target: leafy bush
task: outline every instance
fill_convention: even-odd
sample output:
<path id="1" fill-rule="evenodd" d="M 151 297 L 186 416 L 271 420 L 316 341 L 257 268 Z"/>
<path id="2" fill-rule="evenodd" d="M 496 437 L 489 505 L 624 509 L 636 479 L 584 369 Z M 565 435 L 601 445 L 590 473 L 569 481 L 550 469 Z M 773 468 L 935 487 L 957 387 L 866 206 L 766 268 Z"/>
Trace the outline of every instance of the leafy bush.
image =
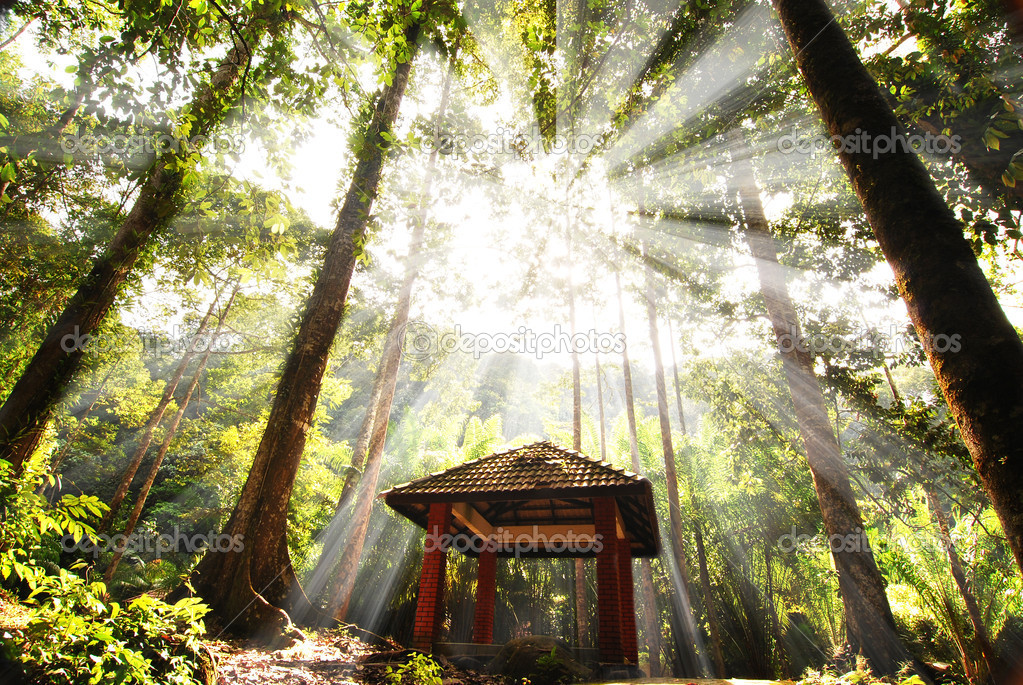
<path id="1" fill-rule="evenodd" d="M 186 566 L 180 566 L 167 558 L 150 560 L 147 564 L 136 556 L 126 555 L 109 584 L 109 589 L 115 597 L 128 597 L 152 591 L 158 596 L 174 589 L 188 576 L 194 562 Z"/>
<path id="2" fill-rule="evenodd" d="M 807 669 L 803 675 L 803 679 L 797 681 L 796 685 L 892 685 L 925 685 L 925 681 L 917 674 L 904 670 L 901 676 L 891 680 L 874 676 L 863 657 L 857 656 L 854 668 L 843 673 L 829 667 L 821 669 Z"/>
<path id="3" fill-rule="evenodd" d="M 98 498 L 65 496 L 50 509 L 39 492 L 43 483 L 53 483 L 52 477 L 43 475 L 29 463 L 23 473 L 12 479 L 10 463 L 0 460 L 0 578 L 17 583 L 28 596 L 26 603 L 32 606 L 32 617 L 26 628 L 9 637 L 30 675 L 39 681 L 75 685 L 114 683 L 130 685 L 192 685 L 199 680 L 210 681 L 216 666 L 199 640 L 205 629 L 200 618 L 209 610 L 197 599 L 187 598 L 171 605 L 145 594 L 125 605 L 107 600 L 107 587 L 101 582 L 90 582 L 62 567 L 52 574 L 46 571 L 59 558 L 60 540 L 65 535 L 77 540 L 95 534 L 88 521 L 108 509 Z M 72 570 L 87 569 L 82 564 Z"/>
<path id="4" fill-rule="evenodd" d="M 40 577 L 29 601 L 39 600 L 34 616 L 25 630 L 14 638 L 32 675 L 44 680 L 73 684 L 118 683 L 146 685 L 159 683 L 192 685 L 207 666 L 205 652 L 199 640 L 205 629 L 200 618 L 209 610 L 198 600 L 186 597 L 172 606 L 147 595 L 140 596 L 126 605 L 102 600 L 107 590 L 101 582 L 90 583 L 62 568 L 58 575 Z"/>
<path id="5" fill-rule="evenodd" d="M 88 520 L 100 516 L 109 508 L 94 496 L 63 496 L 52 508 L 48 508 L 46 500 L 38 492 L 44 484 L 53 485 L 55 479 L 36 470 L 31 460 L 20 475 L 13 477 L 10 463 L 0 459 L 0 576 L 4 581 L 21 580 L 33 589 L 45 573 L 42 562 L 49 556 L 49 561 L 56 561 L 59 539 L 65 535 L 77 540 L 95 533 Z"/>
<path id="6" fill-rule="evenodd" d="M 532 683 L 541 683 L 562 684 L 572 682 L 572 674 L 566 666 L 564 661 L 556 656 L 556 647 L 551 649 L 550 653 L 539 656 L 536 661 L 536 666 L 537 670 L 528 680 Z"/>
<path id="7" fill-rule="evenodd" d="M 409 660 L 397 666 L 387 666 L 385 680 L 390 685 L 442 685 L 442 670 L 440 665 L 431 657 L 425 654 L 420 653 L 410 656 Z"/>

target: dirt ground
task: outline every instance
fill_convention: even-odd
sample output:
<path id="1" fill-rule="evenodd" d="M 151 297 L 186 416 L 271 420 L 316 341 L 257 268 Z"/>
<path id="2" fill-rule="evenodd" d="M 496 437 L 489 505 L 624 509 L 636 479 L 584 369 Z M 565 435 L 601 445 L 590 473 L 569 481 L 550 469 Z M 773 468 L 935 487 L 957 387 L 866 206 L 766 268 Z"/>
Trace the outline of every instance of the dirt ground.
<path id="1" fill-rule="evenodd" d="M 382 653 L 357 639 L 331 631 L 310 632 L 306 640 L 288 648 L 274 651 L 249 646 L 242 642 L 214 642 L 209 645 L 218 662 L 220 677 L 219 685 L 239 685 L 251 683 L 269 683 L 277 685 L 386 685 L 387 660 L 400 658 L 401 653 Z M 465 671 L 445 662 L 442 685 L 505 685 L 502 679 L 471 671 Z"/>
<path id="2" fill-rule="evenodd" d="M 218 685 L 268 684 L 273 685 L 387 685 L 386 676 L 387 662 L 402 658 L 403 652 L 389 653 L 339 631 L 307 631 L 305 640 L 284 649 L 274 650 L 253 646 L 243 641 L 213 641 L 206 643 L 217 660 L 220 678 Z M 445 662 L 441 685 L 506 685 L 502 678 L 462 669 Z M 0 633 L 25 627 L 28 619 L 28 610 L 0 594 Z M 698 680 L 646 679 L 629 681 L 630 685 L 771 685 L 771 681 L 702 679 Z"/>

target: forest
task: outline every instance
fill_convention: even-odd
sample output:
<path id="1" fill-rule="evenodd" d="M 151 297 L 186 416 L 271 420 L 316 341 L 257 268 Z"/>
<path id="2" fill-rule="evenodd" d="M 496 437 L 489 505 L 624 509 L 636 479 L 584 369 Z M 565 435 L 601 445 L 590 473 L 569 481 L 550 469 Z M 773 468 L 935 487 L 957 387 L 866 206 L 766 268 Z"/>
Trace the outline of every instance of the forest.
<path id="1" fill-rule="evenodd" d="M 360 683 L 367 685 L 519 685 L 632 680 L 689 683 L 736 678 L 818 685 L 1023 685 L 1023 0 L 0 0 L 0 682 L 16 684 Z M 415 649 L 431 557 L 428 531 L 382 498 L 398 485 L 546 441 L 608 473 L 649 484 L 658 551 L 613 567 L 635 609 L 607 618 L 605 557 L 501 558 L 491 570 L 493 662 L 440 652 L 479 641 L 485 558 L 449 551 L 439 562 L 442 590 L 426 648 Z M 635 657 L 607 659 L 606 625 L 635 633 Z M 521 674 L 495 666 L 512 644 L 543 646 Z"/>

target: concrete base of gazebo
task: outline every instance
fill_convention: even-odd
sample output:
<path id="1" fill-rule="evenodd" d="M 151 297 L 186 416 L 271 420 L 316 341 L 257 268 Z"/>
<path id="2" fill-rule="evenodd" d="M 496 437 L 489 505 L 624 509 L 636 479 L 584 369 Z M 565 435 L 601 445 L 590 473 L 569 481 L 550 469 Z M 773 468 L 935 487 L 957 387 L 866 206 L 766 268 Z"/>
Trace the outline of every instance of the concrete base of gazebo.
<path id="1" fill-rule="evenodd" d="M 574 660 L 592 671 L 594 680 L 602 683 L 626 681 L 631 682 L 647 678 L 647 673 L 636 664 L 628 663 L 601 663 L 599 650 L 595 648 L 571 648 L 567 650 Z M 456 665 L 469 668 L 486 668 L 506 645 L 493 644 L 438 642 L 433 644 L 431 653 L 442 656 L 453 661 Z M 464 662 L 460 659 L 473 660 Z"/>
<path id="2" fill-rule="evenodd" d="M 432 653 L 444 656 L 448 658 L 463 657 L 473 658 L 485 664 L 497 656 L 504 645 L 498 644 L 458 643 L 446 642 L 436 642 L 432 648 Z M 571 648 L 571 654 L 578 662 L 592 668 L 600 666 L 599 657 L 599 651 L 594 648 Z"/>

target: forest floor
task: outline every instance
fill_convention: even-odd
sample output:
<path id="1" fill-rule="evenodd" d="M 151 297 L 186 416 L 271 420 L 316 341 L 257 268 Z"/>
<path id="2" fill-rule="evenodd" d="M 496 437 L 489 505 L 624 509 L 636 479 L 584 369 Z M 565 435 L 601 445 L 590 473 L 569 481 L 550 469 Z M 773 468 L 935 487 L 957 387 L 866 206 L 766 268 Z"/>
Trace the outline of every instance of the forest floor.
<path id="1" fill-rule="evenodd" d="M 6 593 L 0 592 L 0 634 L 6 631 L 24 629 L 27 625 L 30 619 L 30 612 L 23 606 L 6 595 Z"/>
<path id="2" fill-rule="evenodd" d="M 389 661 L 399 659 L 405 652 L 379 652 L 379 648 L 333 631 L 307 631 L 305 640 L 287 648 L 274 651 L 250 646 L 241 641 L 211 642 L 209 646 L 217 659 L 220 676 L 219 685 L 241 685 L 251 683 L 270 683 L 276 685 L 325 685 L 329 684 L 374 685 L 386 685 L 386 671 Z M 446 662 L 442 677 L 442 685 L 505 685 L 505 679 L 459 668 Z"/>
<path id="3" fill-rule="evenodd" d="M 325 685 L 330 684 L 373 685 L 386 685 L 387 656 L 399 657 L 403 652 L 380 653 L 373 647 L 356 638 L 343 636 L 331 631 L 315 632 L 309 631 L 306 640 L 286 649 L 274 651 L 249 646 L 239 641 L 209 643 L 217 658 L 220 674 L 219 685 L 240 685 L 252 683 L 270 683 L 276 685 Z M 785 681 L 749 680 L 647 678 L 638 680 L 623 681 L 633 685 L 791 685 Z M 445 663 L 442 681 L 443 685 L 507 685 L 504 678 L 464 669 Z M 615 685 L 609 682 L 599 685 Z"/>
<path id="4" fill-rule="evenodd" d="M 305 640 L 285 649 L 275 650 L 249 646 L 243 641 L 219 641 L 207 643 L 218 661 L 220 677 L 219 685 L 239 685 L 249 683 L 270 683 L 282 685 L 312 685 L 362 682 L 357 676 L 362 669 L 356 661 L 370 652 L 370 647 L 357 639 L 344 637 L 328 632 L 309 632 Z"/>
<path id="5" fill-rule="evenodd" d="M 274 650 L 254 646 L 242 640 L 213 640 L 206 643 L 217 660 L 220 678 L 217 685 L 244 685 L 254 683 L 266 683 L 272 685 L 387 685 L 386 672 L 389 662 L 401 659 L 406 653 L 401 651 L 381 652 L 380 648 L 338 631 L 307 631 L 305 640 L 283 649 Z M 441 685 L 507 685 L 503 678 L 460 668 L 445 662 Z M 650 684 L 665 685 L 773 685 L 771 680 L 736 680 L 651 678 L 628 681 L 632 685 Z M 19 604 L 0 594 L 0 632 L 25 628 L 30 613 Z"/>

